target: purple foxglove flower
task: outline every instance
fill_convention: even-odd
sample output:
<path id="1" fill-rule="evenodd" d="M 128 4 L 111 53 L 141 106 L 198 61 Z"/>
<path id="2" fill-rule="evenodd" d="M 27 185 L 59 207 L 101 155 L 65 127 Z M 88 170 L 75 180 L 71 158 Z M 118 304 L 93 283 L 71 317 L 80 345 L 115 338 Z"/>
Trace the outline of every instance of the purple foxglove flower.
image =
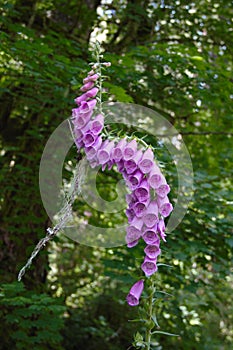
<path id="1" fill-rule="evenodd" d="M 81 102 L 83 102 L 87 100 L 89 98 L 85 95 L 87 94 L 86 93 L 82 94 L 83 95 L 76 97 L 78 98 L 74 98 L 76 99 L 74 100 L 77 105 L 80 106 Z"/>
<path id="2" fill-rule="evenodd" d="M 170 192 L 170 188 L 168 184 L 162 184 L 164 185 L 160 185 L 159 188 L 156 189 L 156 192 L 159 197 L 163 198 Z"/>
<path id="3" fill-rule="evenodd" d="M 152 245 L 147 245 L 145 249 L 144 250 L 145 253 L 147 257 L 151 259 L 155 259 L 160 255 L 161 251 L 158 244 L 154 244 Z"/>
<path id="4" fill-rule="evenodd" d="M 143 179 L 141 183 L 138 188 L 134 191 L 135 194 L 138 199 L 139 202 L 142 202 L 147 201 L 150 195 L 149 186 L 147 179 Z"/>
<path id="5" fill-rule="evenodd" d="M 126 211 L 126 215 L 128 219 L 128 222 L 131 223 L 132 223 L 133 218 L 135 217 L 134 210 L 129 208 L 127 208 Z"/>
<path id="6" fill-rule="evenodd" d="M 162 175 L 160 170 L 158 166 L 154 163 L 154 164 L 150 172 L 149 176 L 148 181 L 150 185 L 153 189 L 157 189 L 161 184 L 166 183 L 166 181 L 163 175 Z"/>
<path id="7" fill-rule="evenodd" d="M 136 170 L 135 173 L 134 172 L 131 176 L 130 175 L 128 179 L 130 184 L 130 188 L 133 190 L 135 190 L 140 184 L 142 180 L 143 176 L 142 172 L 140 170 Z"/>
<path id="8" fill-rule="evenodd" d="M 95 118 L 95 119 L 90 122 L 90 128 L 91 132 L 95 135 L 98 135 L 101 131 L 103 129 L 104 123 L 104 118 L 102 114 L 98 114 Z"/>
<path id="9" fill-rule="evenodd" d="M 164 220 L 162 219 L 160 219 L 157 226 L 158 233 L 159 233 L 163 241 L 166 242 L 165 226 Z"/>
<path id="10" fill-rule="evenodd" d="M 97 137 L 95 136 L 97 135 L 93 135 L 90 131 L 88 133 L 87 131 L 83 137 L 83 141 L 85 145 L 85 147 L 89 147 L 93 145 L 95 142 Z"/>
<path id="11" fill-rule="evenodd" d="M 83 102 L 91 98 L 94 98 L 98 92 L 98 88 L 95 87 L 90 90 L 89 90 L 80 96 L 75 99 L 76 104 L 80 105 L 81 103 L 82 102 Z"/>
<path id="12" fill-rule="evenodd" d="M 137 199 L 133 193 L 129 194 L 126 194 L 126 202 L 130 207 L 134 205 L 133 204 L 137 201 Z"/>
<path id="13" fill-rule="evenodd" d="M 124 139 L 121 139 L 114 149 L 112 150 L 111 159 L 115 161 L 115 162 L 119 162 L 122 158 L 123 156 L 123 152 L 125 147 L 127 143 L 128 142 Z"/>
<path id="14" fill-rule="evenodd" d="M 133 205 L 133 209 L 136 216 L 139 217 L 143 217 L 143 214 L 144 216 L 146 210 L 149 203 L 149 199 L 145 202 L 137 202 Z"/>
<path id="15" fill-rule="evenodd" d="M 137 150 L 137 142 L 134 140 L 132 140 L 132 141 L 128 143 L 125 147 L 124 151 L 123 152 L 123 156 L 124 160 L 128 160 L 132 158 L 135 154 Z"/>
<path id="16" fill-rule="evenodd" d="M 83 79 L 83 83 L 85 84 L 91 81 L 96 81 L 99 77 L 99 75 L 97 74 L 92 74 L 94 75 L 89 75 L 89 76 Z"/>
<path id="17" fill-rule="evenodd" d="M 115 164 L 117 164 L 117 168 L 120 173 L 122 173 L 124 169 L 124 164 L 123 160 L 120 160 L 120 161 Z"/>
<path id="18" fill-rule="evenodd" d="M 173 207 L 169 200 L 167 196 L 166 196 L 163 198 L 158 197 L 157 200 L 159 209 L 159 213 L 164 217 L 170 216 L 169 215 L 173 209 Z"/>
<path id="19" fill-rule="evenodd" d="M 72 117 L 74 118 L 78 116 L 79 116 L 80 110 L 79 112 L 79 108 L 73 108 L 72 111 Z"/>
<path id="20" fill-rule="evenodd" d="M 84 113 L 77 115 L 74 121 L 73 122 L 73 123 L 76 129 L 77 128 L 83 128 L 89 121 L 91 117 L 93 112 L 91 111 L 87 113 Z"/>
<path id="21" fill-rule="evenodd" d="M 127 232 L 126 239 L 127 244 L 131 242 L 140 238 L 142 234 L 142 230 L 143 222 L 142 220 L 135 217 L 134 217 L 129 227 L 127 227 L 126 232 Z"/>
<path id="22" fill-rule="evenodd" d="M 89 147 L 86 148 L 86 152 L 87 156 L 88 159 L 92 159 L 96 156 L 97 152 L 101 146 L 102 142 L 102 137 L 100 136 L 98 136 L 95 141 L 93 145 Z"/>
<path id="23" fill-rule="evenodd" d="M 147 277 L 150 276 L 157 271 L 156 259 L 151 259 L 146 256 L 142 265 L 141 264 L 141 268 Z"/>
<path id="24" fill-rule="evenodd" d="M 94 99 L 87 102 L 85 101 L 82 101 L 79 108 L 79 112 L 80 114 L 85 113 L 89 113 L 87 112 L 93 111 L 94 107 L 95 108 L 97 101 L 98 100 Z"/>
<path id="25" fill-rule="evenodd" d="M 82 138 L 80 139 L 81 138 L 77 138 L 75 141 L 75 142 L 77 149 L 80 149 L 84 147 L 84 142 L 83 144 Z"/>
<path id="26" fill-rule="evenodd" d="M 140 240 L 134 240 L 136 241 L 129 242 L 127 245 L 128 248 L 131 248 L 137 245 L 139 241 Z"/>
<path id="27" fill-rule="evenodd" d="M 157 234 L 156 235 L 157 229 L 157 225 L 155 225 L 155 227 L 149 229 L 147 228 L 143 233 L 142 237 L 146 244 L 152 245 L 153 244 L 159 244 L 159 238 Z"/>
<path id="28" fill-rule="evenodd" d="M 150 228 L 155 226 L 159 219 L 158 218 L 158 206 L 156 201 L 152 201 L 148 206 L 145 213 L 143 217 L 143 221 L 146 226 Z"/>
<path id="29" fill-rule="evenodd" d="M 142 158 L 138 165 L 140 170 L 145 174 L 149 173 L 151 170 L 154 164 L 154 155 L 152 150 L 151 149 L 147 149 L 144 153 Z"/>
<path id="30" fill-rule="evenodd" d="M 110 157 L 111 151 L 114 146 L 114 142 L 112 140 L 110 143 L 107 139 L 102 145 L 100 149 L 99 149 L 97 153 L 97 157 L 99 161 L 99 164 L 103 165 L 103 164 L 107 163 L 110 159 Z M 107 140 L 108 142 L 106 142 Z"/>
<path id="31" fill-rule="evenodd" d="M 142 156 L 142 151 L 140 150 L 138 150 L 135 154 L 132 159 L 125 161 L 124 164 L 127 174 L 131 174 L 137 170 L 137 166 L 139 161 L 141 160 Z"/>
<path id="32" fill-rule="evenodd" d="M 126 298 L 127 302 L 130 306 L 135 306 L 139 304 L 139 300 L 141 295 L 144 288 L 144 281 L 142 280 L 140 280 L 134 284 L 131 288 L 129 293 Z"/>
<path id="33" fill-rule="evenodd" d="M 93 87 L 92 89 L 88 90 L 85 94 L 87 97 L 92 99 L 93 98 L 96 96 L 99 90 L 97 87 Z"/>
<path id="34" fill-rule="evenodd" d="M 95 82 L 90 81 L 88 82 L 81 87 L 80 90 L 83 92 L 85 92 L 91 89 L 92 87 L 93 89 L 94 83 Z"/>
<path id="35" fill-rule="evenodd" d="M 82 129 L 75 128 L 74 131 L 74 133 L 77 139 L 79 140 L 83 140 L 83 134 Z"/>

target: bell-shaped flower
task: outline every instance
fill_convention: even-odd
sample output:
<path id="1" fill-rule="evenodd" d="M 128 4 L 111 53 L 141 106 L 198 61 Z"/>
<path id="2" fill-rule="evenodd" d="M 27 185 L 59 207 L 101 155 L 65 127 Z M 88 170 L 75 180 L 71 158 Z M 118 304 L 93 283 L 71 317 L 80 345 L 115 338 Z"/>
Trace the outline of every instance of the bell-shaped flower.
<path id="1" fill-rule="evenodd" d="M 85 150 L 86 150 L 87 158 L 88 160 L 92 159 L 96 156 L 97 152 L 100 148 L 102 143 L 102 137 L 100 136 L 98 136 L 95 141 L 90 147 L 86 147 Z"/>
<path id="2" fill-rule="evenodd" d="M 157 189 L 161 184 L 166 183 L 166 181 L 160 170 L 158 166 L 154 163 L 154 164 L 149 174 L 149 176 L 148 180 L 149 184 L 153 189 Z"/>
<path id="3" fill-rule="evenodd" d="M 153 274 L 157 271 L 158 268 L 156 264 L 156 259 L 151 259 L 147 256 L 146 256 L 142 265 L 141 264 L 141 268 L 147 277 L 151 276 Z"/>
<path id="4" fill-rule="evenodd" d="M 125 147 L 123 153 L 123 158 L 124 160 L 128 160 L 132 158 L 135 154 L 137 150 L 137 144 L 136 140 L 133 140 L 129 142 Z"/>
<path id="5" fill-rule="evenodd" d="M 156 201 L 152 201 L 148 206 L 143 216 L 143 221 L 146 226 L 150 228 L 155 226 L 159 219 L 158 218 L 158 206 Z"/>
<path id="6" fill-rule="evenodd" d="M 88 82 L 81 87 L 80 90 L 83 92 L 85 92 L 89 90 L 94 87 L 94 82 L 90 81 Z"/>
<path id="7" fill-rule="evenodd" d="M 159 213 L 164 217 L 170 216 L 169 215 L 173 209 L 173 207 L 169 200 L 167 196 L 166 196 L 163 198 L 158 197 L 157 200 L 159 209 Z"/>
<path id="8" fill-rule="evenodd" d="M 129 293 L 126 298 L 127 302 L 130 306 L 135 306 L 139 304 L 139 300 L 141 295 L 144 288 L 144 281 L 142 280 L 140 280 L 134 284 L 131 288 Z"/>
<path id="9" fill-rule="evenodd" d="M 141 150 L 138 150 L 131 159 L 124 162 L 124 164 L 127 174 L 131 174 L 135 172 L 137 170 L 138 164 L 142 157 L 142 153 L 143 154 Z"/>
<path id="10" fill-rule="evenodd" d="M 164 220 L 162 219 L 160 219 L 157 225 L 157 229 L 159 234 L 160 234 L 161 239 L 165 242 L 166 242 L 165 226 Z"/>
<path id="11" fill-rule="evenodd" d="M 122 159 L 123 155 L 123 152 L 125 147 L 127 143 L 128 142 L 124 139 L 121 139 L 117 145 L 116 145 L 112 151 L 111 158 L 113 160 L 116 162 L 118 162 Z"/>
<path id="12" fill-rule="evenodd" d="M 156 190 L 157 195 L 162 198 L 164 198 L 170 191 L 170 186 L 167 184 L 163 184 L 159 186 Z"/>
<path id="13" fill-rule="evenodd" d="M 132 248 L 138 244 L 139 240 L 139 239 L 136 240 L 128 243 L 127 246 L 128 248 Z"/>
<path id="14" fill-rule="evenodd" d="M 143 179 L 141 182 L 141 183 L 138 188 L 136 188 L 134 192 L 136 196 L 137 197 L 139 202 L 142 202 L 147 201 L 150 195 L 150 191 L 149 186 L 147 179 Z"/>
<path id="15" fill-rule="evenodd" d="M 97 155 L 97 156 L 99 163 L 100 164 L 102 165 L 106 163 L 110 160 L 110 156 L 112 148 L 114 147 L 114 143 L 113 141 L 109 142 L 107 139 L 102 145 L 100 149 L 98 150 Z"/>
<path id="16" fill-rule="evenodd" d="M 127 226 L 126 233 L 127 231 L 126 239 L 127 245 L 130 242 L 134 241 L 140 238 L 142 234 L 142 230 L 143 222 L 142 220 L 137 218 L 138 217 L 134 217 L 128 228 Z"/>
<path id="17" fill-rule="evenodd" d="M 98 114 L 95 118 L 96 119 L 91 120 L 89 124 L 89 127 L 91 131 L 94 135 L 98 135 L 100 133 L 104 126 L 104 118 L 102 114 Z"/>
<path id="18" fill-rule="evenodd" d="M 142 171 L 142 173 L 146 174 L 150 172 L 154 164 L 154 156 L 153 152 L 149 147 L 144 153 L 141 160 L 138 165 L 140 170 Z"/>
<path id="19" fill-rule="evenodd" d="M 97 101 L 98 100 L 94 99 L 87 102 L 88 101 L 82 101 L 79 108 L 79 112 L 80 114 L 85 113 L 89 113 L 87 112 L 93 111 L 94 107 L 95 108 Z"/>
<path id="20" fill-rule="evenodd" d="M 144 250 L 145 253 L 148 258 L 152 259 L 156 259 L 161 253 L 161 251 L 158 244 L 154 244 L 152 245 L 147 245 L 145 249 Z"/>
<path id="21" fill-rule="evenodd" d="M 87 75 L 89 76 L 83 79 L 83 83 L 85 84 L 91 81 L 93 81 L 93 82 L 97 80 L 99 77 L 100 76 L 96 73 L 97 74 Z"/>
<path id="22" fill-rule="evenodd" d="M 149 203 L 149 199 L 145 202 L 137 202 L 133 205 L 133 209 L 136 216 L 140 218 L 141 216 L 142 218 L 145 213 Z"/>
<path id="23" fill-rule="evenodd" d="M 130 175 L 128 179 L 130 184 L 130 186 L 129 184 L 131 190 L 135 190 L 140 184 L 142 180 L 143 176 L 142 172 L 140 170 L 136 170 L 133 174 Z"/>
<path id="24" fill-rule="evenodd" d="M 152 228 L 147 229 L 149 228 L 147 228 L 143 233 L 142 237 L 146 244 L 159 244 L 159 238 L 157 234 L 157 225 L 156 225 Z"/>

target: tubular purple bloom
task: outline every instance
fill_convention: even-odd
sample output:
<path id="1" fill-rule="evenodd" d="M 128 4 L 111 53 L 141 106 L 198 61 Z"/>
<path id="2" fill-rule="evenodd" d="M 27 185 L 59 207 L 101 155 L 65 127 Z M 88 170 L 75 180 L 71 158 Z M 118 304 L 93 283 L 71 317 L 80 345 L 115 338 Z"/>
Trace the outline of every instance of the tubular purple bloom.
<path id="1" fill-rule="evenodd" d="M 126 146 L 123 152 L 123 156 L 124 160 L 128 160 L 132 158 L 135 154 L 137 150 L 137 142 L 134 140 L 133 140 L 129 142 Z"/>
<path id="2" fill-rule="evenodd" d="M 97 137 L 95 136 L 97 135 L 92 135 L 94 134 L 90 131 L 84 134 L 86 135 L 83 136 L 83 140 L 85 147 L 89 147 L 93 145 L 95 142 Z"/>
<path id="3" fill-rule="evenodd" d="M 157 223 L 159 219 L 158 218 L 158 206 L 156 201 L 152 201 L 148 206 L 145 213 L 143 217 L 143 221 L 146 226 L 151 228 L 152 227 Z"/>
<path id="4" fill-rule="evenodd" d="M 138 239 L 134 241 L 128 243 L 127 246 L 129 248 L 131 248 L 137 245 L 139 241 Z"/>
<path id="5" fill-rule="evenodd" d="M 123 155 L 123 152 L 125 147 L 127 143 L 128 142 L 124 139 L 120 140 L 119 142 L 113 150 L 112 153 L 111 157 L 114 161 L 118 162 L 122 159 Z"/>
<path id="6" fill-rule="evenodd" d="M 147 257 L 151 259 L 155 259 L 160 255 L 161 251 L 158 244 L 154 244 L 152 245 L 147 245 L 145 249 L 144 250 L 145 253 Z"/>
<path id="7" fill-rule="evenodd" d="M 98 136 L 93 145 L 89 147 L 88 147 L 84 150 L 86 150 L 87 157 L 88 159 L 92 159 L 96 156 L 97 152 L 101 146 L 102 142 L 102 140 L 101 136 Z"/>
<path id="8" fill-rule="evenodd" d="M 125 161 L 124 164 L 126 171 L 129 174 L 131 174 L 137 170 L 138 162 L 141 160 L 142 156 L 142 151 L 140 150 L 138 150 L 135 154 L 132 159 Z"/>
<path id="9" fill-rule="evenodd" d="M 135 215 L 134 216 L 134 212 L 133 209 L 127 208 L 126 211 L 126 215 L 128 219 L 128 222 L 131 223 L 132 223 L 132 221 Z"/>
<path id="10" fill-rule="evenodd" d="M 94 86 L 94 82 L 90 81 L 88 82 L 81 87 L 80 90 L 83 92 L 85 92 L 89 90 Z"/>
<path id="11" fill-rule="evenodd" d="M 136 202 L 133 206 L 134 212 L 136 216 L 140 218 L 140 217 L 144 217 L 142 216 L 144 215 L 148 205 L 149 201 L 149 199 L 145 202 Z"/>
<path id="12" fill-rule="evenodd" d="M 142 280 L 140 280 L 134 284 L 131 288 L 129 293 L 126 298 L 127 302 L 130 306 L 135 306 L 139 304 L 139 300 L 141 295 L 144 288 L 144 281 Z"/>
<path id="13" fill-rule="evenodd" d="M 106 140 L 102 145 L 100 149 L 99 149 L 97 153 L 97 157 L 99 161 L 100 164 L 102 165 L 106 163 L 110 160 L 110 157 L 111 151 L 114 146 L 114 142 L 112 141 L 110 142 Z"/>
<path id="14" fill-rule="evenodd" d="M 151 170 L 153 166 L 154 162 L 154 155 L 152 150 L 151 149 L 147 149 L 144 153 L 142 158 L 140 162 L 139 163 L 139 169 L 145 174 L 149 173 Z"/>
<path id="15" fill-rule="evenodd" d="M 87 102 L 85 101 L 82 101 L 79 108 L 79 112 L 80 114 L 85 113 L 87 113 L 94 109 L 96 105 L 97 101 L 98 100 L 94 99 Z"/>
<path id="16" fill-rule="evenodd" d="M 146 244 L 152 245 L 153 244 L 159 244 L 159 237 L 156 232 L 157 232 L 157 225 L 153 226 L 155 227 L 149 229 L 147 228 L 143 233 L 142 237 Z"/>
<path id="17" fill-rule="evenodd" d="M 130 175 L 128 179 L 130 183 L 130 188 L 133 190 L 135 190 L 140 184 L 142 180 L 143 176 L 142 172 L 140 170 L 136 170 L 132 175 Z"/>
<path id="18" fill-rule="evenodd" d="M 77 115 L 74 121 L 73 120 L 73 124 L 76 126 L 74 127 L 80 128 L 84 127 L 89 121 L 91 117 L 93 112 L 91 111 L 87 113 L 84 113 Z"/>
<path id="19" fill-rule="evenodd" d="M 151 259 L 146 256 L 142 265 L 141 264 L 141 268 L 147 277 L 151 276 L 151 275 L 157 271 L 156 259 Z"/>
<path id="20" fill-rule="evenodd" d="M 93 88 L 89 90 L 84 94 L 89 98 L 94 98 L 97 94 L 99 90 L 97 87 L 93 87 Z"/>
<path id="21" fill-rule="evenodd" d="M 163 175 L 162 175 L 160 170 L 158 166 L 154 163 L 154 164 L 150 172 L 148 181 L 150 185 L 153 189 L 157 189 L 161 184 L 166 183 L 166 181 Z"/>
<path id="22" fill-rule="evenodd" d="M 138 217 L 134 217 L 128 228 L 127 226 L 126 233 L 127 231 L 126 239 L 127 245 L 130 241 L 131 242 L 140 238 L 142 234 L 142 230 L 143 222 L 142 220 L 137 218 Z"/>
<path id="23" fill-rule="evenodd" d="M 93 74 L 91 75 L 90 75 L 87 77 L 83 79 L 83 83 L 85 84 L 91 81 L 96 81 L 99 77 L 99 75 L 97 74 Z"/>
<path id="24" fill-rule="evenodd" d="M 122 173 L 124 170 L 124 164 L 123 160 L 120 160 L 120 161 L 116 163 L 118 171 Z"/>
<path id="25" fill-rule="evenodd" d="M 163 198 L 158 197 L 157 201 L 158 203 L 159 211 L 162 216 L 165 217 L 169 216 L 169 215 L 173 209 L 173 207 L 169 200 L 167 196 L 166 196 Z"/>
<path id="26" fill-rule="evenodd" d="M 138 201 L 142 202 L 147 201 L 150 195 L 149 189 L 149 185 L 147 179 L 143 179 L 140 185 L 134 192 L 136 196 L 138 199 Z"/>
<path id="27" fill-rule="evenodd" d="M 158 233 L 160 234 L 161 238 L 164 242 L 166 242 L 166 238 L 164 237 L 166 237 L 165 230 L 165 224 L 163 219 L 160 219 L 157 226 Z"/>
<path id="28" fill-rule="evenodd" d="M 90 129 L 93 134 L 98 135 L 101 131 L 103 129 L 104 123 L 104 118 L 102 114 L 98 114 L 90 123 Z"/>
<path id="29" fill-rule="evenodd" d="M 156 192 L 159 197 L 164 198 L 170 191 L 170 186 L 168 184 L 164 184 L 160 186 L 158 186 L 160 187 L 156 189 Z"/>

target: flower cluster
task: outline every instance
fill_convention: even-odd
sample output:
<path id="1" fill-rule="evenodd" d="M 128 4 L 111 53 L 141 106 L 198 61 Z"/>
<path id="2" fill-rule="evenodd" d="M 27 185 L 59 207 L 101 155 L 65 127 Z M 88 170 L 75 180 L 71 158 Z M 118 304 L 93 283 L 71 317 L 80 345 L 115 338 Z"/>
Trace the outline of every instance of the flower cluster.
<path id="1" fill-rule="evenodd" d="M 72 110 L 74 129 L 74 133 L 78 150 L 83 148 L 91 167 L 102 166 L 103 171 L 107 166 L 109 170 L 115 164 L 118 170 L 122 175 L 127 185 L 131 192 L 125 196 L 128 206 L 126 210 L 129 226 L 127 227 L 126 242 L 129 248 L 136 246 L 141 238 L 146 243 L 144 260 L 141 266 L 142 270 L 148 278 L 157 271 L 157 257 L 161 253 L 160 246 L 160 239 L 165 241 L 165 225 L 164 220 L 171 212 L 173 208 L 167 196 L 170 190 L 170 188 L 155 161 L 153 152 L 151 148 L 143 149 L 135 139 L 129 140 L 123 138 L 117 141 L 103 140 L 101 133 L 104 126 L 104 117 L 101 113 L 92 118 L 97 102 L 96 96 L 98 93 L 98 89 L 95 84 L 99 77 L 95 70 L 91 70 L 87 77 L 83 80 L 84 85 L 80 88 L 83 94 L 74 100 L 79 107 Z M 127 297 L 128 304 L 132 306 L 138 305 L 140 296 L 143 289 L 143 280 L 139 280 L 131 289 Z"/>

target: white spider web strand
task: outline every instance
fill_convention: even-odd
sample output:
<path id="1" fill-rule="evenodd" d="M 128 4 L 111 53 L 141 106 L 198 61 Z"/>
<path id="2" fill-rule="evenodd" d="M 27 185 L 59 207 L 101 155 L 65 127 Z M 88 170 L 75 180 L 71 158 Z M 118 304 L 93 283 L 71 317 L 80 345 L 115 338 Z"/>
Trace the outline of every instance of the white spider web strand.
<path id="1" fill-rule="evenodd" d="M 75 200 L 76 194 L 80 195 L 83 182 L 85 178 L 85 163 L 82 159 L 78 164 L 75 169 L 73 178 L 71 182 L 71 187 L 67 195 L 65 196 L 66 200 L 66 204 L 62 208 L 56 215 L 58 218 L 58 223 L 52 228 L 47 228 L 47 232 L 45 237 L 40 240 L 34 249 L 30 257 L 27 262 L 20 271 L 18 275 L 18 281 L 20 281 L 25 273 L 27 268 L 29 268 L 33 260 L 42 249 L 46 246 L 47 242 L 51 240 L 57 233 L 65 227 L 68 220 L 72 218 L 72 206 Z"/>

